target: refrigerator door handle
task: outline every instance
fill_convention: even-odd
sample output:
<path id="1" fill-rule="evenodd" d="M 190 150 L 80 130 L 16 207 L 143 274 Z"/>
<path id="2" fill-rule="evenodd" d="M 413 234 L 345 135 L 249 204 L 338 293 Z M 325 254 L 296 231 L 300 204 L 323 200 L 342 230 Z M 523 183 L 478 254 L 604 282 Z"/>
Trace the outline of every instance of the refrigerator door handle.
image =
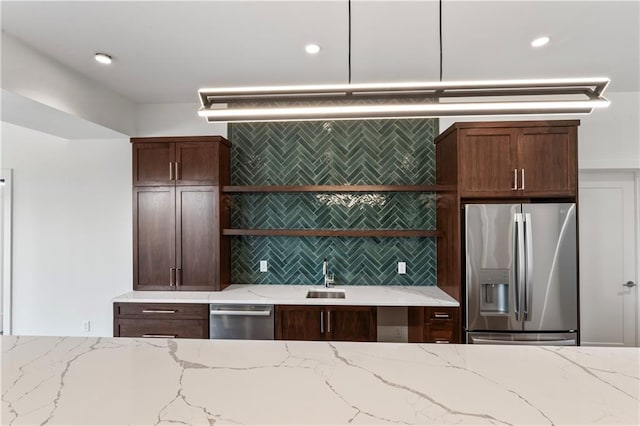
<path id="1" fill-rule="evenodd" d="M 522 289 L 522 284 L 525 278 L 525 272 L 524 268 L 525 264 L 524 254 L 523 215 L 520 213 L 515 213 L 514 223 L 515 225 L 515 259 L 516 263 L 515 274 L 515 290 L 514 294 L 515 304 L 514 312 L 515 310 L 516 321 L 520 321 L 521 313 L 520 305 Z"/>
<path id="2" fill-rule="evenodd" d="M 533 265 L 533 248 L 532 242 L 533 238 L 531 213 L 526 213 L 524 222 L 526 249 L 525 248 L 526 256 L 526 273 L 524 283 L 524 320 L 526 321 L 530 320 L 529 313 L 531 305 L 531 300 L 533 291 L 532 287 L 534 270 Z"/>

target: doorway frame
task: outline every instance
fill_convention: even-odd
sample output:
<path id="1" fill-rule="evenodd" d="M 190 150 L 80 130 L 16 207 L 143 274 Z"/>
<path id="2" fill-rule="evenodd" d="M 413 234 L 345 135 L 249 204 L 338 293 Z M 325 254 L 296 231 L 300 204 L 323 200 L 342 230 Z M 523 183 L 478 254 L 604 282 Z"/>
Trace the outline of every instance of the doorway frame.
<path id="1" fill-rule="evenodd" d="M 0 179 L 4 179 L 4 184 L 2 187 L 2 227 L 0 230 L 2 237 L 2 258 L 0 258 L 2 274 L 0 281 L 2 293 L 2 328 L 1 330 L 3 335 L 12 335 L 12 186 L 12 169 L 0 169 Z"/>

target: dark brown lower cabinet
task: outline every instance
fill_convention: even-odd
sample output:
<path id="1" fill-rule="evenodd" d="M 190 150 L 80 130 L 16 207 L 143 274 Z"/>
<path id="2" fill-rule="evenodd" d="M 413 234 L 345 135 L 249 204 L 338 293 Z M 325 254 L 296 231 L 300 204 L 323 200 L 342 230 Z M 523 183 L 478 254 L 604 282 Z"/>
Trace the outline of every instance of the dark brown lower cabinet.
<path id="1" fill-rule="evenodd" d="M 186 338 L 209 339 L 209 304 L 178 304 L 156 303 L 114 303 L 114 337 L 132 337 L 149 338 L 153 337 L 168 338 Z"/>
<path id="2" fill-rule="evenodd" d="M 461 343 L 460 334 L 460 307 L 408 307 L 408 341 L 416 343 Z"/>
<path id="3" fill-rule="evenodd" d="M 377 341 L 377 334 L 376 307 L 362 306 L 317 306 L 295 305 L 277 305 L 276 310 L 276 339 L 285 340 L 318 340 L 341 341 Z"/>

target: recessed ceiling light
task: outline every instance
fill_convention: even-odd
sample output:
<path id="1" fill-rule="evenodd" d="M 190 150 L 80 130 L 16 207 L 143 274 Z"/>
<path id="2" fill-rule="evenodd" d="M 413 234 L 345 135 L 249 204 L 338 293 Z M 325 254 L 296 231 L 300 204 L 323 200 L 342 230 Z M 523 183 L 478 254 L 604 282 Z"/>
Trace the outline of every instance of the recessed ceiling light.
<path id="1" fill-rule="evenodd" d="M 531 44 L 532 47 L 541 47 L 549 43 L 550 39 L 548 36 L 543 36 L 538 38 L 537 38 L 532 41 Z"/>
<path id="2" fill-rule="evenodd" d="M 97 62 L 104 64 L 111 64 L 112 62 L 112 58 L 110 55 L 103 53 L 96 53 L 94 57 Z"/>
<path id="3" fill-rule="evenodd" d="M 305 46 L 305 49 L 308 54 L 315 54 L 319 53 L 320 49 L 320 46 L 316 44 L 309 44 Z"/>

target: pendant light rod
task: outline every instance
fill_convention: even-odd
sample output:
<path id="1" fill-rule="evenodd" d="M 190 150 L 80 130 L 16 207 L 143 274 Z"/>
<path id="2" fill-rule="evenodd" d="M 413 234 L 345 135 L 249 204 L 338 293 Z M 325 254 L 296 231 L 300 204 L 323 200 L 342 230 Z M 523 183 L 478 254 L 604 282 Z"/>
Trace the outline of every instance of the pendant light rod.
<path id="1" fill-rule="evenodd" d="M 442 82 L 443 78 L 443 41 L 442 18 L 442 0 L 439 0 L 439 81 Z"/>
<path id="2" fill-rule="evenodd" d="M 348 83 L 351 84 L 351 58 L 352 38 L 352 27 L 351 4 L 351 0 L 348 0 Z"/>

